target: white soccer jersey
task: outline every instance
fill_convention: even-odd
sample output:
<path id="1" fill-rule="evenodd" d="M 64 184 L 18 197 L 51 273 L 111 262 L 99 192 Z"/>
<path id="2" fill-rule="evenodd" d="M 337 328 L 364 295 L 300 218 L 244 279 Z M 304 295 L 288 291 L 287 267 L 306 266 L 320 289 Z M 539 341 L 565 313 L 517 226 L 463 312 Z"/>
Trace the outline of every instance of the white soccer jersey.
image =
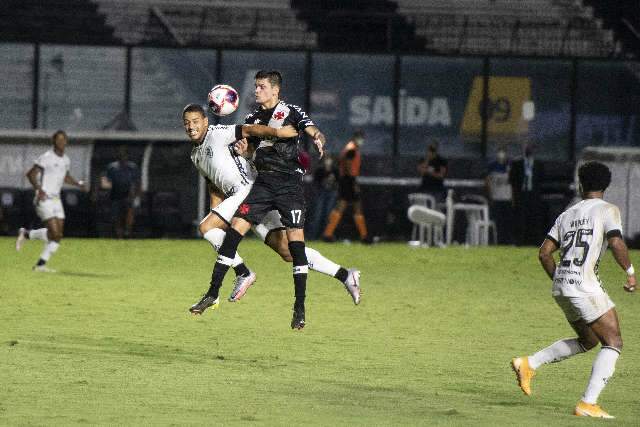
<path id="1" fill-rule="evenodd" d="M 228 197 L 239 191 L 241 187 L 251 186 L 255 180 L 257 173 L 251 164 L 244 158 L 236 154 L 232 146 L 235 141 L 242 138 L 242 127 L 234 125 L 218 125 L 209 127 L 202 144 L 193 147 L 191 154 L 192 161 L 201 174 L 207 178 Z"/>
<path id="2" fill-rule="evenodd" d="M 553 284 L 553 295 L 561 295 L 571 297 L 579 297 L 604 293 L 598 274 L 598 264 L 608 245 L 607 237 L 614 235 L 622 235 L 621 217 L 618 207 L 599 198 L 583 200 L 565 211 L 558 217 L 548 234 L 547 238 L 556 242 L 560 249 L 560 260 L 555 272 Z"/>
<path id="3" fill-rule="evenodd" d="M 40 179 L 42 190 L 46 193 L 48 197 L 59 197 L 61 189 L 64 183 L 64 180 L 70 168 L 70 158 L 65 154 L 62 156 L 58 156 L 51 148 L 36 159 L 35 164 L 43 169 Z"/>

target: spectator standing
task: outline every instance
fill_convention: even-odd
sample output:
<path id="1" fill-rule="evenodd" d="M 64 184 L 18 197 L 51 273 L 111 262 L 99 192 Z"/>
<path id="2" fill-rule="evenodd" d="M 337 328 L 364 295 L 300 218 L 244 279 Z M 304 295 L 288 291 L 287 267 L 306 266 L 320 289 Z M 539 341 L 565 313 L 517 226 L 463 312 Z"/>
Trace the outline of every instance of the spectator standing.
<path id="1" fill-rule="evenodd" d="M 509 180 L 510 163 L 503 148 L 496 153 L 496 159 L 489 164 L 485 180 L 487 192 L 490 202 L 490 207 L 491 215 L 496 224 L 498 244 L 509 244 L 513 243 L 512 216 L 513 218 L 512 195 L 512 189 Z"/>
<path id="2" fill-rule="evenodd" d="M 540 184 L 543 178 L 542 164 L 534 159 L 534 150 L 532 145 L 526 144 L 523 150 L 523 157 L 514 161 L 509 172 L 509 180 L 512 189 L 514 221 L 514 234 L 517 245 L 538 245 L 543 235 L 542 229 L 543 225 L 540 192 Z"/>
<path id="3" fill-rule="evenodd" d="M 120 239 L 130 237 L 134 223 L 134 208 L 139 207 L 140 203 L 140 174 L 138 166 L 133 162 L 129 161 L 127 149 L 123 146 L 118 149 L 118 160 L 110 163 L 101 179 L 101 188 L 110 190 L 111 209 L 113 228 L 116 237 Z"/>
<path id="4" fill-rule="evenodd" d="M 417 167 L 418 172 L 422 178 L 420 191 L 431 195 L 435 198 L 437 203 L 441 203 L 445 201 L 446 195 L 446 191 L 444 185 L 444 180 L 448 171 L 448 163 L 446 159 L 439 155 L 437 148 L 437 144 L 430 144 L 427 149 L 427 153 L 426 157 L 421 159 Z"/>
<path id="5" fill-rule="evenodd" d="M 337 197 L 338 170 L 335 166 L 333 159 L 330 155 L 325 155 L 320 164 L 313 174 L 313 185 L 315 190 L 314 197 L 314 210 L 309 227 L 309 237 L 312 239 L 318 239 L 322 231 L 326 225 L 326 220 L 332 210 L 335 206 Z"/>

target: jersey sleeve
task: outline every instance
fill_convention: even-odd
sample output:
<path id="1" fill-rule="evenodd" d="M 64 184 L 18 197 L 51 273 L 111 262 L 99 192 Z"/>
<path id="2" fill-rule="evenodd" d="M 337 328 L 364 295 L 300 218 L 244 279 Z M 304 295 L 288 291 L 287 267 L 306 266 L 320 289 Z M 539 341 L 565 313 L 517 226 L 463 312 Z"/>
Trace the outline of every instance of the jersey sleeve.
<path id="1" fill-rule="evenodd" d="M 213 127 L 214 132 L 216 132 L 217 139 L 220 138 L 224 143 L 229 144 L 243 138 L 242 137 L 242 125 L 218 125 Z"/>
<path id="2" fill-rule="evenodd" d="M 547 234 L 546 238 L 549 240 L 553 241 L 559 248 L 560 246 L 561 238 L 559 234 L 560 234 L 560 230 L 559 226 L 560 222 L 560 217 L 558 217 Z"/>
<path id="3" fill-rule="evenodd" d="M 298 106 L 294 105 L 289 105 L 290 113 L 287 118 L 283 124 L 283 126 L 290 125 L 294 126 L 299 132 L 310 126 L 315 126 L 315 124 L 307 114 L 307 113 Z"/>
<path id="4" fill-rule="evenodd" d="M 620 212 L 618 207 L 614 205 L 610 205 L 606 207 L 604 212 L 603 225 L 604 231 L 607 238 L 614 237 L 622 237 L 622 225 Z"/>

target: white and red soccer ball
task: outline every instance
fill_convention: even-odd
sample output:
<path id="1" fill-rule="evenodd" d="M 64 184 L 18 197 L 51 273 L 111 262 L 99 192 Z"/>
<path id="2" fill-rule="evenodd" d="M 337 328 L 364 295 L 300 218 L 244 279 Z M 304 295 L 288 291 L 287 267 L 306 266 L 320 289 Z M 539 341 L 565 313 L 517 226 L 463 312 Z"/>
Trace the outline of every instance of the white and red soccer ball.
<path id="1" fill-rule="evenodd" d="M 236 111 L 239 104 L 239 94 L 234 88 L 228 85 L 220 84 L 213 87 L 208 94 L 208 105 L 211 112 L 218 116 L 226 116 Z"/>

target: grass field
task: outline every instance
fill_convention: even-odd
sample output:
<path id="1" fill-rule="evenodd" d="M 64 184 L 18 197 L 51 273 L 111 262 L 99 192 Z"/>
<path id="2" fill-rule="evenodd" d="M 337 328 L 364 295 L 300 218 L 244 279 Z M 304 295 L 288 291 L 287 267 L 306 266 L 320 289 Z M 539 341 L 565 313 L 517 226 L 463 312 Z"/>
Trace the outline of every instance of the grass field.
<path id="1" fill-rule="evenodd" d="M 21 253 L 14 252 L 13 239 L 0 238 L 0 425 L 75 425 L 79 424 L 140 425 L 492 425 L 594 425 L 603 421 L 579 419 L 570 415 L 586 384 L 595 352 L 541 368 L 533 383 L 534 395 L 528 398 L 520 392 L 508 364 L 512 356 L 526 354 L 572 334 L 550 296 L 550 283 L 538 266 L 535 248 L 415 249 L 399 243 L 370 246 L 316 243 L 310 245 L 346 266 L 358 266 L 362 271 L 363 301 L 357 308 L 338 281 L 315 273 L 310 274 L 307 291 L 307 327 L 300 332 L 289 329 L 293 289 L 290 268 L 254 239 L 241 243 L 241 254 L 258 275 L 258 281 L 240 303 L 222 302 L 219 310 L 195 318 L 186 311 L 207 287 L 214 255 L 205 241 L 163 240 L 123 241 L 66 239 L 51 263 L 57 274 L 32 273 L 31 268 L 41 249 L 41 242 L 28 242 Z M 615 375 L 601 397 L 601 404 L 616 417 L 615 425 L 638 425 L 640 414 L 637 383 L 640 366 L 640 296 L 621 291 L 624 275 L 607 253 L 600 274 L 619 310 L 625 347 Z M 225 297 L 231 289 L 232 272 L 221 289 Z M 640 255 L 636 250 L 631 257 L 640 265 Z"/>

